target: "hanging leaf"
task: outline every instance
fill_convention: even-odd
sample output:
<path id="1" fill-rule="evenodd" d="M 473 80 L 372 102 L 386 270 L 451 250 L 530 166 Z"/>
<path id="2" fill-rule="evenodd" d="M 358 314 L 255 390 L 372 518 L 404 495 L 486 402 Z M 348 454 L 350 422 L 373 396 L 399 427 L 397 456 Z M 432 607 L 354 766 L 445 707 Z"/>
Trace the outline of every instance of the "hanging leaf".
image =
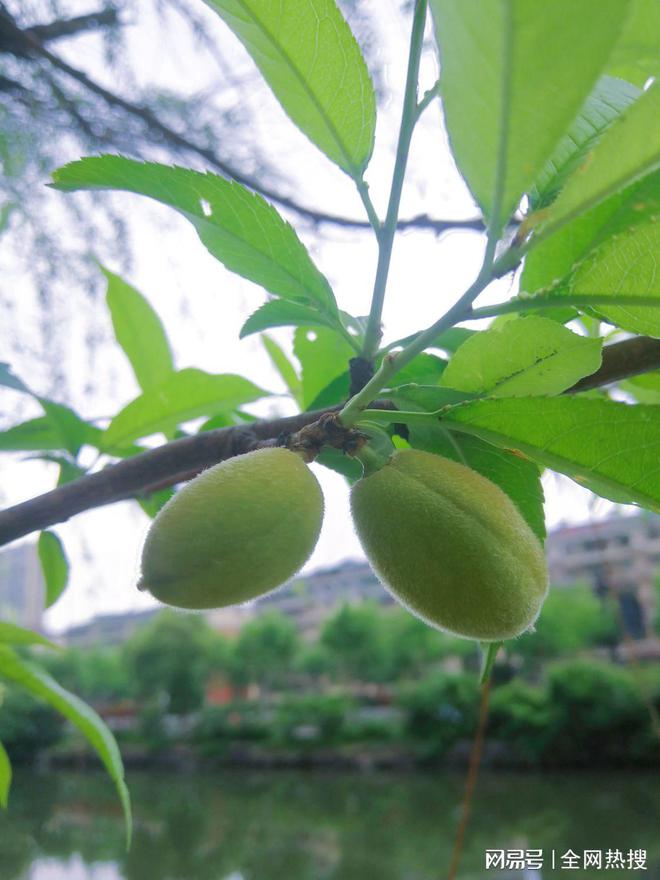
<path id="1" fill-rule="evenodd" d="M 134 288 L 117 275 L 102 267 L 101 269 L 107 280 L 106 300 L 111 316 L 116 339 L 129 360 L 138 383 L 143 391 L 155 386 L 168 377 L 174 370 L 169 344 L 161 321 L 146 299 Z"/>
<path id="2" fill-rule="evenodd" d="M 59 646 L 40 634 L 31 630 L 26 629 L 10 622 L 0 621 L 0 643 L 15 645 L 39 645 L 50 648 L 55 650 L 59 650 Z"/>
<path id="3" fill-rule="evenodd" d="M 317 147 L 354 179 L 360 180 L 373 150 L 376 110 L 374 88 L 357 42 L 333 0 L 206 0 L 207 4 L 217 12 L 242 42 L 287 114 Z"/>
<path id="4" fill-rule="evenodd" d="M 342 327 L 338 315 L 334 312 L 322 311 L 314 305 L 309 306 L 281 299 L 274 299 L 267 302 L 255 311 L 245 322 L 239 334 L 240 338 L 244 338 L 250 335 L 267 329 L 284 326 L 303 326 L 307 327 L 326 326 L 341 331 Z"/>
<path id="5" fill-rule="evenodd" d="M 0 807 L 7 809 L 8 798 L 12 775 L 12 770 L 8 755 L 0 741 Z"/>
<path id="6" fill-rule="evenodd" d="M 624 112 L 612 123 L 599 141 L 586 154 L 579 168 L 571 175 L 559 196 L 539 217 L 539 224 L 535 234 L 535 241 L 542 241 L 575 218 L 660 167 L 660 127 L 657 122 L 660 117 L 660 83 L 654 83 Z"/>
<path id="7" fill-rule="evenodd" d="M 69 573 L 69 564 L 62 543 L 56 534 L 50 531 L 42 531 L 39 536 L 37 549 L 46 588 L 45 607 L 49 608 L 55 603 L 67 586 Z"/>
<path id="8" fill-rule="evenodd" d="M 617 39 L 628 11 L 628 3 L 620 0 L 601 0 L 597 17 L 591 4 L 562 0 L 539 4 L 521 0 L 431 0 L 441 58 L 441 89 L 446 125 L 456 161 L 484 214 L 494 235 L 498 236 L 594 86 Z"/>
<path id="9" fill-rule="evenodd" d="M 302 385 L 294 367 L 291 363 L 282 349 L 272 338 L 264 334 L 262 337 L 262 343 L 267 352 L 272 363 L 287 387 L 293 398 L 299 404 L 302 399 Z"/>
<path id="10" fill-rule="evenodd" d="M 641 90 L 625 81 L 606 76 L 600 79 L 577 116 L 540 172 L 529 194 L 530 210 L 535 211 L 548 205 L 553 201 L 570 175 L 578 166 L 588 150 L 594 146 L 605 131 L 616 118 L 640 96 Z"/>
<path id="11" fill-rule="evenodd" d="M 124 772 L 120 754 L 116 742 L 109 729 L 94 710 L 77 697 L 63 688 L 43 670 L 31 663 L 24 660 L 5 645 L 0 645 L 0 677 L 13 682 L 34 695 L 43 699 L 64 716 L 81 732 L 98 755 L 116 786 L 124 813 L 126 828 L 127 845 L 130 845 L 132 825 L 130 801 L 129 793 L 124 780 Z"/>

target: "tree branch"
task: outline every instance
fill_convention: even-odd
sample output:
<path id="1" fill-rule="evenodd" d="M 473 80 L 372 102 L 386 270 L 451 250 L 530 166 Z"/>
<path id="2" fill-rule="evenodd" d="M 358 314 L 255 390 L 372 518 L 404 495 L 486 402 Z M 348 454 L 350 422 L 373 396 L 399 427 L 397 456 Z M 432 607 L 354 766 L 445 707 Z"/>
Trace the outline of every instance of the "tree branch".
<path id="1" fill-rule="evenodd" d="M 283 435 L 296 433 L 306 426 L 318 421 L 325 413 L 338 412 L 341 406 L 328 409 L 302 413 L 289 417 L 218 429 L 177 440 L 127 459 L 0 512 L 0 546 L 30 533 L 65 521 L 83 511 L 143 495 L 192 478 L 203 469 L 221 461 L 266 445 L 272 445 Z M 660 369 L 660 340 L 644 337 L 637 337 L 605 347 L 602 367 L 591 376 L 583 379 L 565 393 L 573 393 L 603 386 L 624 378 Z M 390 407 L 387 402 L 376 402 L 375 407 Z"/>
<path id="2" fill-rule="evenodd" d="M 50 51 L 34 34 L 32 29 L 21 30 L 2 11 L 0 6 L 0 39 L 10 36 L 15 44 L 18 40 L 33 53 L 39 56 L 105 101 L 109 106 L 121 108 L 125 112 L 138 119 L 152 132 L 174 147 L 197 155 L 222 174 L 261 194 L 271 201 L 318 225 L 329 224 L 344 228 L 371 230 L 371 225 L 369 221 L 350 218 L 309 208 L 291 198 L 264 186 L 256 179 L 244 174 L 223 160 L 212 150 L 194 142 L 165 124 L 147 107 L 137 105 L 112 92 L 95 81 L 84 72 L 72 66 Z M 415 217 L 400 221 L 397 228 L 402 230 L 409 229 L 429 230 L 438 235 L 454 230 L 485 231 L 481 218 L 452 220 L 430 218 L 427 214 L 420 214 Z"/>
<path id="3" fill-rule="evenodd" d="M 622 379 L 660 369 L 660 340 L 648 337 L 640 336 L 609 345 L 604 348 L 602 365 L 595 373 L 580 380 L 566 392 L 571 394 L 604 386 Z"/>
<path id="4" fill-rule="evenodd" d="M 91 13 L 66 19 L 59 19 L 43 25 L 34 25 L 24 29 L 19 28 L 14 19 L 0 3 L 0 52 L 13 54 L 19 57 L 25 57 L 35 50 L 29 39 L 30 35 L 41 44 L 54 40 L 84 32 L 112 26 L 117 24 L 119 20 L 117 11 L 113 6 Z"/>

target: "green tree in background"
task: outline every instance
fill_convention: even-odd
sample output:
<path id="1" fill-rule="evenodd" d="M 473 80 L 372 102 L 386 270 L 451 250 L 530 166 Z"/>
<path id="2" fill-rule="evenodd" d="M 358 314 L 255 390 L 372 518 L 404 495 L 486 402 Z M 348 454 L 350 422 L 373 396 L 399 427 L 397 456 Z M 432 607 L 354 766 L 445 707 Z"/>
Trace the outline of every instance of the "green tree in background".
<path id="1" fill-rule="evenodd" d="M 163 708 L 171 714 L 185 714 L 200 708 L 204 699 L 204 690 L 209 671 L 217 660 L 219 651 L 216 644 L 220 637 L 213 632 L 203 617 L 194 615 L 184 615 L 165 610 L 132 636 L 125 646 L 126 662 L 138 697 L 147 702 L 163 702 Z"/>
<path id="2" fill-rule="evenodd" d="M 282 683 L 294 668 L 296 658 L 300 645 L 300 638 L 294 623 L 279 611 L 268 612 L 249 622 L 242 628 L 231 654 L 231 672 L 233 680 L 238 684 L 244 685 L 256 682 L 270 688 Z"/>

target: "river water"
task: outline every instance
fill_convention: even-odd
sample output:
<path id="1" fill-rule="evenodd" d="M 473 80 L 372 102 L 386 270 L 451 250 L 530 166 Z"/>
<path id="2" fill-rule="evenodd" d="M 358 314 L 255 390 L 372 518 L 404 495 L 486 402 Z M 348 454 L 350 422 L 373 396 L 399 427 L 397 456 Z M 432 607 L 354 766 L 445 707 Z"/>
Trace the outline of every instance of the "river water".
<path id="1" fill-rule="evenodd" d="M 0 816 L 0 880 L 439 880 L 446 877 L 460 809 L 464 776 L 443 771 L 408 773 L 253 772 L 236 770 L 207 773 L 129 773 L 135 820 L 133 847 L 125 853 L 122 820 L 113 788 L 102 773 L 16 773 L 8 812 Z M 546 877 L 660 878 L 660 777 L 649 773 L 554 774 L 481 774 L 458 877 L 539 880 Z M 602 868 L 582 869 L 586 850 L 601 854 Z M 620 851 L 625 867 L 605 870 L 607 851 Z M 646 870 L 631 868 L 628 859 L 638 850 L 646 850 Z M 486 868 L 486 850 L 491 850 L 497 867 Z"/>

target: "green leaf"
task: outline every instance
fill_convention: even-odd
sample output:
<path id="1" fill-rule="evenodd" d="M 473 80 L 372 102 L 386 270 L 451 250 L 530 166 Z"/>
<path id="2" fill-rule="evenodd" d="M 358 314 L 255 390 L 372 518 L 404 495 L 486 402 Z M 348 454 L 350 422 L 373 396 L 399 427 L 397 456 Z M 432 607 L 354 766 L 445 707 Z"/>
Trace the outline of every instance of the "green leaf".
<path id="1" fill-rule="evenodd" d="M 476 400 L 461 404 L 443 414 L 442 421 L 450 428 L 471 434 L 505 449 L 516 450 L 543 465 L 572 477 L 576 482 L 609 499 L 621 503 L 635 503 L 660 513 L 660 469 L 657 464 L 660 447 L 660 407 L 626 404 L 604 400 L 586 399 L 579 396 L 564 396 L 555 398 L 531 398 Z"/>
<path id="2" fill-rule="evenodd" d="M 408 424 L 409 442 L 411 446 L 455 460 L 477 471 L 496 484 L 510 497 L 541 542 L 545 539 L 544 499 L 538 465 L 507 450 L 503 450 L 476 437 L 458 434 L 449 430 L 441 420 L 428 419 L 428 424 Z M 458 402 L 458 392 L 443 388 L 405 386 L 396 390 L 393 399 L 398 408 L 409 411 L 433 411 Z"/>
<path id="3" fill-rule="evenodd" d="M 106 189 L 122 190 L 147 196 L 176 209 L 191 222 L 207 249 L 229 269 L 262 286 L 276 296 L 306 304 L 315 303 L 327 311 L 337 310 L 333 295 L 327 281 L 315 266 L 293 229 L 265 199 L 239 184 L 210 173 L 202 173 L 183 168 L 135 161 L 124 157 L 108 155 L 94 158 L 86 158 L 63 167 L 53 173 L 54 187 L 64 191 Z"/>
<path id="4" fill-rule="evenodd" d="M 557 0 L 550 3 L 531 3 L 527 0 L 431 0 L 441 57 L 441 90 L 447 129 L 456 161 L 484 214 L 493 233 L 498 235 L 577 113 L 596 82 L 618 36 L 628 10 L 628 3 L 620 0 L 601 0 L 597 17 L 591 4 Z"/>
<path id="5" fill-rule="evenodd" d="M 59 432 L 48 417 L 42 416 L 11 427 L 0 433 L 0 451 L 43 450 L 59 450 L 63 448 L 63 443 Z"/>
<path id="6" fill-rule="evenodd" d="M 264 333 L 262 337 L 262 342 L 266 350 L 273 365 L 279 374 L 295 401 L 301 404 L 302 398 L 302 384 L 297 374 L 295 369 L 280 346 L 271 338 Z"/>
<path id="7" fill-rule="evenodd" d="M 348 483 L 352 485 L 363 476 L 363 467 L 357 459 L 349 457 L 338 450 L 327 447 L 315 459 L 316 463 L 336 472 L 347 479 Z"/>
<path id="8" fill-rule="evenodd" d="M 175 493 L 173 488 L 167 488 L 153 492 L 146 496 L 138 497 L 136 500 L 146 515 L 153 519 L 167 502 L 172 498 Z"/>
<path id="9" fill-rule="evenodd" d="M 143 391 L 155 386 L 168 377 L 174 370 L 169 344 L 161 321 L 146 299 L 137 290 L 115 274 L 102 267 L 100 268 L 107 280 L 106 301 L 110 312 L 116 338 L 130 362 L 139 385 Z"/>
<path id="10" fill-rule="evenodd" d="M 660 6 L 656 0 L 632 0 L 631 11 L 618 41 L 608 62 L 608 72 L 641 86 L 652 76 L 660 75 L 660 53 L 657 49 L 660 45 Z"/>
<path id="11" fill-rule="evenodd" d="M 307 407 L 308 410 L 323 409 L 344 403 L 349 399 L 350 381 L 350 375 L 347 370 L 334 379 L 318 393 L 316 397 L 311 401 Z"/>
<path id="12" fill-rule="evenodd" d="M 396 387 L 390 390 L 389 395 L 399 409 L 406 411 L 421 411 L 434 412 L 446 406 L 452 406 L 471 398 L 475 395 L 436 385 L 425 385 L 411 384 Z"/>
<path id="13" fill-rule="evenodd" d="M 200 417 L 233 410 L 245 404 L 270 394 L 243 377 L 231 374 L 214 375 L 194 368 L 187 368 L 174 373 L 158 386 L 150 389 L 131 402 L 114 417 L 101 439 L 104 448 L 112 448 L 152 434 L 169 432 L 181 424 Z"/>
<path id="14" fill-rule="evenodd" d="M 244 338 L 252 334 L 271 328 L 283 326 L 297 326 L 312 327 L 319 326 L 338 327 L 337 320 L 330 320 L 326 314 L 313 307 L 280 299 L 275 299 L 267 302 L 249 316 L 240 331 L 240 338 Z"/>
<path id="15" fill-rule="evenodd" d="M 395 374 L 394 379 L 398 385 L 413 383 L 417 383 L 427 385 L 437 384 L 439 381 L 447 365 L 447 361 L 434 355 L 426 353 L 419 354 L 401 370 Z"/>
<path id="16" fill-rule="evenodd" d="M 428 347 L 439 349 L 448 353 L 452 353 L 469 338 L 479 332 L 460 327 L 454 327 L 440 333 Z M 406 346 L 417 339 L 420 334 L 419 332 L 407 337 L 394 341 L 383 348 L 382 352 L 389 352 L 396 348 L 402 348 Z"/>
<path id="17" fill-rule="evenodd" d="M 571 125 L 540 172 L 529 195 L 530 209 L 534 211 L 544 207 L 551 203 L 564 185 L 567 179 L 580 163 L 586 153 L 598 140 L 613 121 L 640 96 L 641 91 L 630 83 L 606 76 L 601 78 Z"/>
<path id="18" fill-rule="evenodd" d="M 32 395 L 32 393 L 28 387 L 23 383 L 21 379 L 14 374 L 10 365 L 4 362 L 0 362 L 0 385 L 27 394 Z"/>
<path id="19" fill-rule="evenodd" d="M 48 531 L 42 531 L 39 536 L 38 543 L 38 554 L 46 587 L 45 607 L 49 608 L 55 603 L 67 586 L 69 571 L 69 564 L 61 541 L 55 533 Z"/>
<path id="20" fill-rule="evenodd" d="M 620 388 L 635 397 L 640 403 L 651 404 L 660 404 L 660 371 L 654 371 L 646 374 L 633 377 L 618 383 Z"/>
<path id="21" fill-rule="evenodd" d="M 354 355 L 354 351 L 344 338 L 326 328 L 299 328 L 294 335 L 294 352 L 302 367 L 303 408 L 307 410 L 323 390 L 335 379 L 345 374 L 349 361 Z"/>
<path id="22" fill-rule="evenodd" d="M 578 216 L 656 169 L 660 164 L 660 127 L 657 121 L 660 116 L 660 83 L 656 82 L 635 102 L 610 125 L 601 138 L 586 154 L 580 166 L 571 176 L 557 199 L 544 211 L 539 214 L 540 223 L 536 235 L 541 241 Z"/>
<path id="23" fill-rule="evenodd" d="M 610 323 L 632 332 L 660 338 L 660 274 L 657 269 L 660 258 L 660 223 L 655 219 L 645 224 L 637 225 L 623 233 L 609 237 L 582 262 L 568 280 L 565 288 L 567 295 L 609 295 L 612 299 L 612 306 L 599 305 L 592 308 L 595 313 L 602 316 Z M 617 296 L 635 296 L 658 297 L 658 306 L 617 305 Z"/>
<path id="24" fill-rule="evenodd" d="M 0 806 L 6 809 L 8 804 L 8 798 L 12 775 L 12 770 L 8 755 L 0 741 Z"/>
<path id="25" fill-rule="evenodd" d="M 441 379 L 442 385 L 459 390 L 499 397 L 558 394 L 575 384 L 578 380 L 595 372 L 601 365 L 602 340 L 579 336 L 559 323 L 542 317 L 531 316 L 512 320 L 480 333 L 464 343 L 453 356 Z"/>
<path id="26" fill-rule="evenodd" d="M 0 434 L 0 451 L 16 448 L 12 445 L 24 439 L 30 445 L 16 447 L 20 449 L 48 448 L 53 449 L 65 449 L 75 456 L 85 442 L 94 446 L 101 432 L 98 428 L 82 419 L 70 408 L 37 395 L 21 380 L 12 373 L 9 364 L 0 363 L 0 385 L 22 392 L 34 398 L 42 407 L 46 414 L 46 420 L 34 419 Z M 48 446 L 35 445 L 40 432 Z"/>
<path id="27" fill-rule="evenodd" d="M 116 786 L 122 806 L 126 823 L 127 845 L 130 845 L 132 824 L 129 792 L 125 784 L 123 767 L 118 747 L 110 731 L 94 710 L 77 697 L 63 688 L 42 669 L 20 658 L 8 647 L 0 645 L 0 677 L 13 682 L 36 696 L 42 698 L 77 727 L 97 753 Z"/>
<path id="28" fill-rule="evenodd" d="M 372 153 L 376 116 L 374 89 L 357 42 L 333 0 L 219 0 L 206 0 L 207 4 L 219 14 L 244 45 L 287 114 L 315 145 L 354 179 L 360 179 Z"/>
<path id="29" fill-rule="evenodd" d="M 15 645 L 41 645 L 56 650 L 60 650 L 59 646 L 40 634 L 31 630 L 26 629 L 10 622 L 0 621 L 0 643 Z"/>

